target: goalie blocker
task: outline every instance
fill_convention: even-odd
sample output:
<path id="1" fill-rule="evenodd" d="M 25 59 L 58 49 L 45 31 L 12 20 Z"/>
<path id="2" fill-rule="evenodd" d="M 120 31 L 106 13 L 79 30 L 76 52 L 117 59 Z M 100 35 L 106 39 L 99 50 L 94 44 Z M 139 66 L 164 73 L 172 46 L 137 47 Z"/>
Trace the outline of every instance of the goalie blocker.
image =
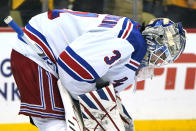
<path id="1" fill-rule="evenodd" d="M 67 127 L 67 131 L 71 131 L 75 130 L 80 131 L 86 130 L 87 131 L 100 131 L 98 130 L 107 131 L 111 130 L 114 131 L 132 131 L 134 130 L 132 118 L 129 115 L 125 108 L 122 104 L 119 96 L 115 93 L 113 85 L 111 83 L 110 85 L 95 91 L 92 91 L 88 93 L 79 96 L 79 103 L 80 107 L 78 108 L 77 104 L 75 103 L 65 88 L 64 88 L 59 79 L 58 83 L 59 89 L 61 93 L 62 100 L 66 111 L 65 120 L 66 118 Z"/>
<path id="2" fill-rule="evenodd" d="M 97 131 L 101 130 L 106 131 L 112 130 L 113 131 L 132 131 L 134 130 L 132 118 L 129 115 L 125 108 L 121 102 L 120 97 L 115 93 L 114 88 L 112 84 L 110 84 L 110 85 L 100 89 L 99 90 L 90 92 L 79 96 L 79 101 L 81 109 L 83 121 L 87 131 Z"/>

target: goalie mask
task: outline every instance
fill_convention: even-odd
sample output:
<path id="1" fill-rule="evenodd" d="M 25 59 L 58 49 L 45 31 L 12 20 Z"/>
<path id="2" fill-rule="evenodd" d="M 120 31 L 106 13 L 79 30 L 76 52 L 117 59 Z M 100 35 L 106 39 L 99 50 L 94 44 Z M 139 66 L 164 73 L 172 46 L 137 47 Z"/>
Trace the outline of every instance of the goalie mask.
<path id="1" fill-rule="evenodd" d="M 170 63 L 174 62 L 180 55 L 183 51 L 185 47 L 186 41 L 186 33 L 184 29 L 182 27 L 181 23 L 175 23 L 170 20 L 166 18 L 158 18 L 150 21 L 149 25 L 147 25 L 142 33 L 146 41 L 148 46 L 147 48 L 147 52 L 143 60 L 142 61 L 141 65 L 144 67 L 148 66 L 157 67 Z"/>
<path id="2" fill-rule="evenodd" d="M 144 80 L 151 77 L 152 78 L 154 74 L 154 67 L 158 67 L 174 62 L 180 55 L 183 51 L 185 47 L 186 41 L 186 32 L 182 27 L 181 23 L 175 23 L 170 20 L 166 18 L 159 18 L 149 21 L 151 22 L 147 25 L 142 33 L 143 36 L 146 41 L 147 45 L 147 52 L 141 63 L 140 67 L 136 74 L 136 81 L 139 81 Z"/>

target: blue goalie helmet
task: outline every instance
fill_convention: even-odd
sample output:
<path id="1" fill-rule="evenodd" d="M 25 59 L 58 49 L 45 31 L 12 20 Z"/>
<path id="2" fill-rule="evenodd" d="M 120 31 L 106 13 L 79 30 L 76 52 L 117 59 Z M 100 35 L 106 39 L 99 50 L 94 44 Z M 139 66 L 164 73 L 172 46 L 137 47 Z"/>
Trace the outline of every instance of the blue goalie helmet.
<path id="1" fill-rule="evenodd" d="M 146 67 L 148 66 L 157 67 L 171 63 L 175 61 L 180 55 L 183 51 L 185 47 L 186 41 L 186 32 L 182 27 L 181 23 L 175 23 L 167 18 L 159 18 L 149 21 L 151 22 L 147 25 L 142 33 L 142 34 L 144 37 L 148 46 L 147 48 L 147 52 L 143 60 L 142 61 L 141 66 Z"/>

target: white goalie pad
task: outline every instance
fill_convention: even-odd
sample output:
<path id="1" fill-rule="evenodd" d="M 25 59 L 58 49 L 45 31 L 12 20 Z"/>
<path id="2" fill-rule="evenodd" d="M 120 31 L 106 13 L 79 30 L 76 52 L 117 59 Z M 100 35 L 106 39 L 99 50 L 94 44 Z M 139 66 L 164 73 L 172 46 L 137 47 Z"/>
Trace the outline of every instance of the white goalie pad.
<path id="1" fill-rule="evenodd" d="M 95 91 L 93 91 L 79 96 L 80 107 L 81 109 L 84 125 L 87 131 L 132 131 L 134 130 L 132 120 L 125 108 L 121 103 L 120 98 L 116 94 L 112 85 L 110 85 Z"/>

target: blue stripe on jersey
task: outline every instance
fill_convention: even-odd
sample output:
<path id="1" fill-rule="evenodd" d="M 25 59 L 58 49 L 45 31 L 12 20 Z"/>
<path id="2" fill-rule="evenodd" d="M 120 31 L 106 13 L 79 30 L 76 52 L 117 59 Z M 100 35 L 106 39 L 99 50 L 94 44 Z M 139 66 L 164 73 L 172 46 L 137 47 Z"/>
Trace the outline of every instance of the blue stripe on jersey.
<path id="1" fill-rule="evenodd" d="M 112 28 L 114 27 L 114 25 L 102 24 L 100 24 L 99 27 L 103 27 Z"/>
<path id="2" fill-rule="evenodd" d="M 104 17 L 106 18 L 104 19 L 108 20 L 112 20 L 117 21 L 123 17 L 121 16 L 109 15 L 108 15 Z"/>
<path id="3" fill-rule="evenodd" d="M 126 17 L 123 23 L 122 28 L 120 31 L 119 35 L 118 33 L 118 38 L 122 38 L 121 37 L 126 28 L 127 23 L 129 18 Z"/>
<path id="4" fill-rule="evenodd" d="M 138 69 L 128 64 L 125 65 L 125 66 L 134 71 L 137 71 Z"/>
<path id="5" fill-rule="evenodd" d="M 98 91 L 97 89 L 97 92 L 101 99 L 108 100 L 109 100 L 103 89 L 99 89 Z"/>
<path id="6" fill-rule="evenodd" d="M 35 35 L 39 37 L 49 49 L 51 52 L 55 60 L 57 60 L 51 48 L 46 39 L 44 35 L 39 32 L 39 31 L 34 28 L 28 23 L 25 27 Z"/>
<path id="7" fill-rule="evenodd" d="M 80 77 L 74 72 L 63 62 L 61 62 L 63 61 L 59 58 L 57 62 L 61 68 L 65 71 L 72 77 L 76 80 L 80 81 L 84 81 L 90 83 L 94 83 L 95 82 L 95 78 L 94 80 L 85 80 Z"/>
<path id="8" fill-rule="evenodd" d="M 67 45 L 66 50 L 75 60 L 76 60 L 87 70 L 93 75 L 94 79 L 99 78 L 100 78 L 98 74 L 96 72 L 91 65 L 90 65 L 82 58 L 78 55 L 68 46 Z"/>
<path id="9" fill-rule="evenodd" d="M 117 24 L 117 22 L 115 21 L 107 21 L 103 20 L 102 23 L 102 24 L 106 23 L 107 24 Z"/>
<path id="10" fill-rule="evenodd" d="M 80 95 L 80 97 L 89 107 L 94 109 L 98 109 L 90 99 L 84 94 L 82 95 Z"/>
<path id="11" fill-rule="evenodd" d="M 85 17 L 98 17 L 98 14 L 94 13 L 86 12 L 82 12 L 74 11 L 65 9 L 59 10 L 60 9 L 55 9 L 51 11 L 50 10 L 52 17 L 51 15 L 52 19 L 53 19 L 58 17 L 60 13 L 68 13 L 76 16 Z"/>

